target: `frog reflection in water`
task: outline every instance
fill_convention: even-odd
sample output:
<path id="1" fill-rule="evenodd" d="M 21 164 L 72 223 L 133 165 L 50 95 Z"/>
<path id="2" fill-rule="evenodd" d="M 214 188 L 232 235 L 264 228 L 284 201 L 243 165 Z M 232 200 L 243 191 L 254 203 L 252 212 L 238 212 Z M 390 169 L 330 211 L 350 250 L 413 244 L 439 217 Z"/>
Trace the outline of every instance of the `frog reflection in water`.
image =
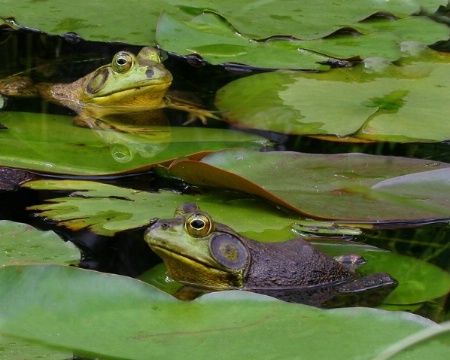
<path id="1" fill-rule="evenodd" d="M 172 81 L 172 76 L 162 63 L 158 51 L 151 47 L 144 47 L 137 56 L 127 51 L 120 51 L 114 57 L 111 63 L 103 66 L 75 82 L 67 84 L 50 84 L 44 83 L 34 85 L 30 78 L 17 76 L 7 78 L 0 80 L 0 94 L 8 96 L 15 96 L 30 97 L 39 95 L 46 100 L 70 108 L 78 113 L 75 123 L 81 125 L 87 124 L 92 127 L 93 121 L 104 118 L 110 115 L 136 113 L 168 107 L 188 112 L 190 117 L 188 121 L 198 118 L 205 123 L 207 117 L 216 117 L 211 112 L 200 108 L 195 104 L 165 95 Z"/>
<path id="2" fill-rule="evenodd" d="M 316 306 L 330 307 L 347 305 L 334 303 L 330 300 L 341 294 L 350 294 L 355 301 L 352 305 L 366 304 L 364 300 L 355 300 L 353 294 L 371 293 L 379 296 L 371 296 L 370 304 L 379 301 L 395 288 L 397 282 L 387 274 L 380 273 L 363 276 L 356 275 L 354 266 L 365 262 L 359 255 L 347 255 L 336 259 L 319 251 L 301 237 L 286 242 L 270 243 L 262 243 L 243 236 L 224 224 L 214 222 L 206 212 L 202 211 L 194 203 L 185 203 L 177 208 L 174 220 L 154 219 L 145 234 L 145 239 L 153 251 L 162 258 L 167 267 L 169 276 L 175 280 L 180 282 L 214 290 L 237 289 L 247 290 L 270 295 L 289 301 L 300 302 Z"/>

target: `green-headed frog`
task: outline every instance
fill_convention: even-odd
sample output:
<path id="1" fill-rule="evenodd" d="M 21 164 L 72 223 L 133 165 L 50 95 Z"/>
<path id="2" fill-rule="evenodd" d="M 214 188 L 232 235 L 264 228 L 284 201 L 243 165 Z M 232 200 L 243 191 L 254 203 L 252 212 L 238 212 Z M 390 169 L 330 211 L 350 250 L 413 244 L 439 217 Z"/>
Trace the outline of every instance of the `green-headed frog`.
<path id="1" fill-rule="evenodd" d="M 241 235 L 226 225 L 213 221 L 210 215 L 199 209 L 194 203 L 185 203 L 176 209 L 175 218 L 167 220 L 154 219 L 145 234 L 145 239 L 153 251 L 162 258 L 167 267 L 169 276 L 179 282 L 215 290 L 236 289 L 248 290 L 271 295 L 290 301 L 296 301 L 318 306 L 327 306 L 327 302 L 337 294 L 354 294 L 368 291 L 381 290 L 383 298 L 397 285 L 396 281 L 387 274 L 378 273 L 360 277 L 354 270 L 355 266 L 365 262 L 359 255 L 347 255 L 336 259 L 321 252 L 301 237 L 285 242 L 262 243 Z"/>
<path id="2" fill-rule="evenodd" d="M 39 95 L 46 100 L 69 108 L 79 113 L 75 123 L 82 124 L 88 120 L 99 119 L 112 114 L 134 113 L 167 107 L 185 111 L 193 118 L 198 118 L 205 122 L 207 117 L 216 117 L 212 112 L 200 108 L 190 102 L 172 98 L 166 95 L 172 80 L 172 76 L 162 63 L 157 49 L 150 47 L 144 47 L 137 56 L 127 51 L 119 51 L 113 58 L 111 63 L 103 66 L 74 82 L 66 84 L 53 84 L 43 83 L 34 85 L 29 77 L 13 76 L 0 80 L 0 94 L 7 96 L 20 96 L 27 97 Z"/>

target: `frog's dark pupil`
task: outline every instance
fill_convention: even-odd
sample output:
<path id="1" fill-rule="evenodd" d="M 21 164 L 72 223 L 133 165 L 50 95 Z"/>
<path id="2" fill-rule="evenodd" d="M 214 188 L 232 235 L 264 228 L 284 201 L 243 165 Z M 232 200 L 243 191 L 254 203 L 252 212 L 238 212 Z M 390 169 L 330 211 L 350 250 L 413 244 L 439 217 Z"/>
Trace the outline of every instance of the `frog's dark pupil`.
<path id="1" fill-rule="evenodd" d="M 191 225 L 193 228 L 198 230 L 203 228 L 205 225 L 204 221 L 198 219 L 191 221 Z"/>
<path id="2" fill-rule="evenodd" d="M 127 62 L 128 61 L 124 58 L 120 58 L 117 60 L 117 64 L 121 66 L 125 65 Z"/>

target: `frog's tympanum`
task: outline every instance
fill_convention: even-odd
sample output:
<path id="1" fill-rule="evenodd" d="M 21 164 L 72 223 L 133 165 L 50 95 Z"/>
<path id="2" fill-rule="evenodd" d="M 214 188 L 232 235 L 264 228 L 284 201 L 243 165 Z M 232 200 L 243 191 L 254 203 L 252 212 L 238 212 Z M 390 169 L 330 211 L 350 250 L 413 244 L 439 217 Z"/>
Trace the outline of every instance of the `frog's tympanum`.
<path id="1" fill-rule="evenodd" d="M 187 111 L 194 118 L 198 118 L 205 122 L 206 117 L 215 117 L 210 111 L 198 108 L 195 104 L 166 96 L 167 91 L 172 81 L 172 76 L 162 63 L 158 51 L 151 47 L 144 47 L 137 56 L 127 51 L 120 51 L 113 58 L 111 63 L 103 66 L 75 82 L 67 84 L 50 84 L 44 83 L 34 85 L 30 78 L 14 76 L 0 80 L 0 94 L 8 96 L 35 96 L 39 95 L 46 100 L 69 108 L 77 112 L 79 116 L 75 123 L 82 124 L 91 119 L 99 119 L 112 114 L 125 114 L 160 109 L 166 107 Z"/>
<path id="2" fill-rule="evenodd" d="M 319 251 L 301 237 L 285 242 L 262 243 L 243 236 L 224 224 L 214 222 L 209 214 L 200 210 L 194 203 L 186 203 L 177 208 L 174 219 L 154 219 L 145 234 L 145 238 L 152 250 L 162 258 L 167 267 L 169 276 L 175 280 L 183 283 L 216 290 L 233 289 L 249 290 L 274 296 L 290 301 L 295 301 L 317 306 L 336 306 L 328 301 L 342 294 L 352 295 L 364 293 L 382 293 L 382 297 L 386 296 L 398 283 L 387 274 L 375 274 L 360 276 L 354 270 L 355 266 L 365 262 L 359 255 L 348 255 L 335 258 Z"/>

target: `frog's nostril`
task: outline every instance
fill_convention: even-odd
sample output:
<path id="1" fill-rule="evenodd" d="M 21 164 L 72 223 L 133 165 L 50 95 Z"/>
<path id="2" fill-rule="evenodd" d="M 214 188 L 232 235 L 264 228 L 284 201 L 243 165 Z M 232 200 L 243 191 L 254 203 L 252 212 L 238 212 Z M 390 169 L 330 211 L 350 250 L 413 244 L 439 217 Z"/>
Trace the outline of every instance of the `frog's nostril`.
<path id="1" fill-rule="evenodd" d="M 170 228 L 170 224 L 166 222 L 164 223 L 162 223 L 161 226 L 162 229 L 165 230 Z"/>

